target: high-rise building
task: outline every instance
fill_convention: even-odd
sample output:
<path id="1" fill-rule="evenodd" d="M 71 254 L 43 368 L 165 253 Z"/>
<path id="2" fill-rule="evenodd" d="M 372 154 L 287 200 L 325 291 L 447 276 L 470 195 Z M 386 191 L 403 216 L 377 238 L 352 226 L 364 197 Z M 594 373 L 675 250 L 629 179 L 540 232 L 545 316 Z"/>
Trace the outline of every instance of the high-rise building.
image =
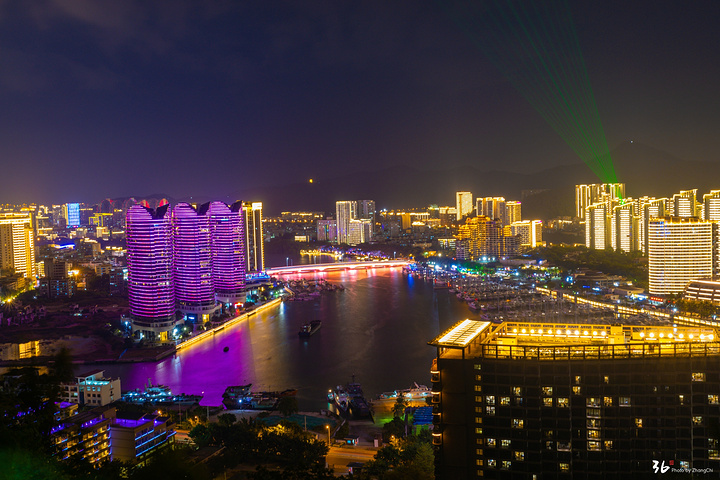
<path id="1" fill-rule="evenodd" d="M 638 227 L 638 249 L 647 255 L 647 249 L 648 245 L 647 241 L 649 225 L 649 221 L 654 218 L 659 218 L 666 215 L 666 206 L 668 199 L 664 198 L 657 199 L 653 197 L 642 197 L 637 200 L 639 214 Z"/>
<path id="2" fill-rule="evenodd" d="M 246 259 L 247 272 L 259 272 L 264 271 L 265 267 L 264 260 L 264 238 L 263 231 L 262 202 L 243 202 L 245 225 Z"/>
<path id="3" fill-rule="evenodd" d="M 611 230 L 609 211 L 610 204 L 606 202 L 593 204 L 587 207 L 585 215 L 586 244 L 587 248 L 594 249 L 604 249 L 611 246 L 610 240 Z"/>
<path id="4" fill-rule="evenodd" d="M 681 191 L 673 196 L 671 201 L 672 205 L 672 210 L 670 214 L 677 217 L 693 217 L 697 215 L 697 189 Z"/>
<path id="5" fill-rule="evenodd" d="M 510 225 L 513 223 L 522 221 L 521 214 L 521 201 L 507 201 L 505 204 L 505 213 L 503 219 L 503 225 Z"/>
<path id="6" fill-rule="evenodd" d="M 703 214 L 702 218 L 705 220 L 720 221 L 720 190 L 712 190 L 707 194 L 703 195 Z"/>
<path id="7" fill-rule="evenodd" d="M 0 213 L 0 269 L 14 269 L 14 272 L 28 279 L 34 279 L 37 275 L 37 268 L 35 258 L 35 247 L 32 213 Z"/>
<path id="8" fill-rule="evenodd" d="M 516 222 L 510 225 L 512 236 L 520 236 L 520 248 L 525 249 L 534 248 L 542 244 L 542 220 L 527 220 Z"/>
<path id="9" fill-rule="evenodd" d="M 325 220 L 317 220 L 317 242 L 329 242 L 333 243 L 337 242 L 337 225 L 336 220 L 329 218 Z"/>
<path id="10" fill-rule="evenodd" d="M 242 202 L 238 201 L 229 206 L 222 202 L 213 202 L 208 205 L 206 213 L 209 219 L 210 235 L 211 240 L 212 276 L 215 295 L 216 299 L 223 303 L 233 304 L 245 301 L 246 266 L 245 261 L 245 237 L 244 212 Z"/>
<path id="11" fill-rule="evenodd" d="M 444 227 L 450 226 L 455 219 L 456 221 L 457 214 L 457 210 L 455 207 L 447 206 L 437 208 L 440 221 L 440 225 Z"/>
<path id="12" fill-rule="evenodd" d="M 348 239 L 347 244 L 350 245 L 356 245 L 370 241 L 372 237 L 372 224 L 370 220 L 366 219 L 351 219 L 349 225 Z"/>
<path id="13" fill-rule="evenodd" d="M 506 217 L 506 202 L 504 197 L 486 197 L 477 199 L 477 214 L 478 216 L 482 215 L 494 220 L 497 219 L 504 221 Z"/>
<path id="14" fill-rule="evenodd" d="M 70 228 L 74 228 L 80 226 L 80 203 L 68 203 L 64 205 L 63 210 L 65 221 L 66 227 Z"/>
<path id="15" fill-rule="evenodd" d="M 168 334 L 183 320 L 176 320 L 175 311 L 175 291 L 173 283 L 173 247 L 171 213 L 168 204 L 155 210 L 139 205 L 135 205 L 128 209 L 126 239 L 127 245 L 128 281 L 129 302 L 133 333 L 137 332 L 142 338 L 167 340 Z"/>
<path id="16" fill-rule="evenodd" d="M 649 220 L 648 246 L 649 293 L 657 295 L 676 294 L 682 292 L 690 281 L 712 277 L 714 264 L 713 251 L 713 230 L 714 226 L 712 222 L 699 220 L 695 217 L 665 217 Z"/>
<path id="17" fill-rule="evenodd" d="M 638 249 L 638 219 L 635 215 L 635 203 L 628 199 L 629 201 L 621 205 L 614 206 L 611 227 L 611 247 L 617 251 L 630 252 Z"/>
<path id="18" fill-rule="evenodd" d="M 173 236 L 173 279 L 175 290 L 175 297 L 178 308 L 191 321 L 203 323 L 209 319 L 209 315 L 215 310 L 215 302 L 212 273 L 209 218 L 205 213 L 210 205 L 206 204 L 199 211 L 194 207 L 186 203 L 179 203 L 174 207 L 172 216 Z"/>
<path id="19" fill-rule="evenodd" d="M 465 259 L 477 260 L 483 257 L 496 257 L 503 254 L 503 236 L 502 227 L 499 223 L 485 216 L 467 218 L 465 223 L 459 226 L 457 237 L 460 242 L 456 242 L 456 248 L 462 248 L 465 253 Z M 457 246 L 462 243 L 462 247 Z"/>
<path id="20" fill-rule="evenodd" d="M 526 322 L 494 324 L 464 319 L 428 343 L 438 349 L 431 370 L 436 479 L 445 480 L 484 478 L 656 478 L 652 466 L 670 462 L 678 469 L 720 469 L 720 439 L 716 426 L 720 420 L 720 345 L 716 329 L 688 327 L 534 323 Z"/>
<path id="21" fill-rule="evenodd" d="M 613 184 L 602 184 L 576 185 L 575 191 L 576 201 L 576 216 L 582 220 L 586 220 L 586 209 L 591 205 L 609 200 L 617 200 L 625 198 L 625 184 L 621 183 L 615 183 Z"/>
<path id="22" fill-rule="evenodd" d="M 349 244 L 350 226 L 350 221 L 356 217 L 356 202 L 352 201 L 337 201 L 336 206 L 337 244 Z"/>
<path id="23" fill-rule="evenodd" d="M 461 192 L 456 192 L 456 220 L 461 220 L 465 216 L 470 215 L 473 211 L 473 197 L 471 192 L 463 191 Z"/>

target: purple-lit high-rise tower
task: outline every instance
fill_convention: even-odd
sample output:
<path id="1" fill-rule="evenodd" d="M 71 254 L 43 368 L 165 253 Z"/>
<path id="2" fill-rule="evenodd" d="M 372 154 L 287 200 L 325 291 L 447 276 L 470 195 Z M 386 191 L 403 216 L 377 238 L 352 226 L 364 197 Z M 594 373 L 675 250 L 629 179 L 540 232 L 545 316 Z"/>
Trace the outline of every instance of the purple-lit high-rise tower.
<path id="1" fill-rule="evenodd" d="M 246 270 L 243 203 L 239 201 L 230 206 L 222 202 L 214 202 L 204 205 L 207 209 L 207 215 L 209 219 L 211 241 L 212 263 L 212 275 L 216 298 L 219 302 L 234 304 L 245 301 L 245 274 Z"/>
<path id="2" fill-rule="evenodd" d="M 216 308 L 212 275 L 210 230 L 209 223 L 209 217 L 205 215 L 207 204 L 198 211 L 192 206 L 186 203 L 179 203 L 174 207 L 172 224 L 174 248 L 174 270 L 173 278 L 175 286 L 175 294 L 179 310 L 183 312 L 190 320 L 197 322 L 205 322 Z"/>
<path id="3" fill-rule="evenodd" d="M 175 316 L 175 297 L 172 279 L 173 255 L 172 230 L 169 205 L 165 205 L 155 210 L 139 205 L 134 205 L 128 209 L 126 223 L 129 301 L 133 333 L 152 340 L 166 340 L 177 324 Z"/>

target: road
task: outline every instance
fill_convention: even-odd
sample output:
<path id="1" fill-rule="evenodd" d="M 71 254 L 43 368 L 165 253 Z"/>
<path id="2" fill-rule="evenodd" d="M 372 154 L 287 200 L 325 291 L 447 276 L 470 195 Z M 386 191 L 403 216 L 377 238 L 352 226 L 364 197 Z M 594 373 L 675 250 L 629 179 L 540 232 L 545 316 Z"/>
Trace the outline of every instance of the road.
<path id="1" fill-rule="evenodd" d="M 363 446 L 332 446 L 326 458 L 328 467 L 333 468 L 335 475 L 348 474 L 347 464 L 353 462 L 366 462 L 374 457 L 378 449 L 373 447 Z"/>

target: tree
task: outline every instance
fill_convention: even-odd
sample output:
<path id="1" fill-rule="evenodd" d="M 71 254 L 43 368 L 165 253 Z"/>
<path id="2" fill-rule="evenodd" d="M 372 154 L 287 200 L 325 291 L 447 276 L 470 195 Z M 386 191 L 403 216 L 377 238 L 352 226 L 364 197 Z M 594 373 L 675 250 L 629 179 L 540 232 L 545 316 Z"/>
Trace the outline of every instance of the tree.
<path id="1" fill-rule="evenodd" d="M 212 438 L 211 433 L 209 429 L 206 425 L 202 424 L 198 424 L 190 430 L 188 434 L 195 444 L 200 447 L 204 447 L 210 444 Z"/>
<path id="2" fill-rule="evenodd" d="M 237 419 L 234 414 L 228 413 L 223 413 L 218 416 L 218 422 L 221 426 L 228 427 L 230 426 L 237 421 Z"/>
<path id="3" fill-rule="evenodd" d="M 391 421 L 386 423 L 383 427 L 382 432 L 383 442 L 388 443 L 390 442 L 392 437 L 399 439 L 403 438 L 405 435 L 405 426 L 406 428 L 405 421 L 395 416 Z"/>
<path id="4" fill-rule="evenodd" d="M 293 414 L 298 412 L 298 404 L 297 399 L 293 396 L 282 396 L 279 400 L 277 408 L 284 417 L 287 417 Z"/>
<path id="5" fill-rule="evenodd" d="M 398 394 L 396 401 L 392 409 L 394 417 L 404 417 L 405 410 L 409 404 L 402 394 Z"/>

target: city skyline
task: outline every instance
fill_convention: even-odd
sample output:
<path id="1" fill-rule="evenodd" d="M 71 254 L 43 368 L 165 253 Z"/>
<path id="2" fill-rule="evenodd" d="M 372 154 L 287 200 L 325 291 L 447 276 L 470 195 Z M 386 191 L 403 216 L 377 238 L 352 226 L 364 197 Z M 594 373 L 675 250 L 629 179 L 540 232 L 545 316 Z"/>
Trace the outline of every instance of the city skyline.
<path id="1" fill-rule="evenodd" d="M 233 201 L 249 188 L 327 178 L 340 172 L 374 171 L 387 166 L 413 165 L 424 168 L 474 165 L 486 169 L 498 164 L 509 171 L 531 172 L 580 160 L 513 88 L 437 3 L 302 5 L 281 2 L 249 6 L 187 2 L 164 6 L 127 3 L 99 8 L 88 2 L 50 2 L 40 5 L 2 4 L 0 16 L 3 25 L 0 85 L 2 137 L 0 152 L 4 171 L 3 202 L 68 202 L 160 192 L 173 196 L 219 194 L 223 201 Z M 718 6 L 711 2 L 574 5 L 569 6 L 610 148 L 632 139 L 689 160 L 715 160 L 717 120 L 717 44 L 711 41 Z"/>

